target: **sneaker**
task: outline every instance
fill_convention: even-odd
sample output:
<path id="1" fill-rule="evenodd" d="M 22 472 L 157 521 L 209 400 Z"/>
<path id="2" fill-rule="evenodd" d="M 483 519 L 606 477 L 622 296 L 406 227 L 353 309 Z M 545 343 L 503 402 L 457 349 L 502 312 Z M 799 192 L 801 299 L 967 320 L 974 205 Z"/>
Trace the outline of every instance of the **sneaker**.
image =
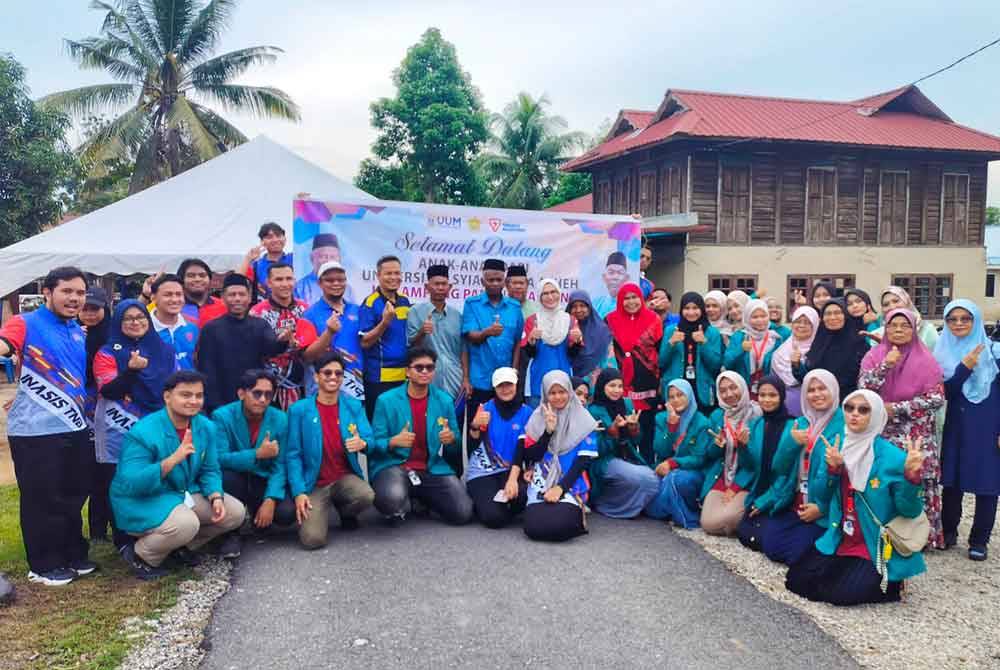
<path id="1" fill-rule="evenodd" d="M 72 582 L 77 576 L 73 570 L 66 568 L 58 568 L 47 572 L 38 573 L 31 571 L 28 572 L 28 578 L 29 582 L 38 583 L 48 586 L 63 586 Z"/>
<path id="2" fill-rule="evenodd" d="M 95 572 L 98 568 L 97 564 L 87 559 L 84 559 L 73 562 L 69 566 L 72 571 L 76 573 L 76 576 L 85 576 Z"/>
<path id="3" fill-rule="evenodd" d="M 161 567 L 151 565 L 145 561 L 135 553 L 134 544 L 124 545 L 121 551 L 123 557 L 130 566 L 135 577 L 143 581 L 151 581 L 166 576 L 167 571 Z"/>
<path id="4" fill-rule="evenodd" d="M 351 531 L 356 530 L 360 527 L 358 519 L 355 517 L 341 517 L 340 529 L 344 531 Z"/>
<path id="5" fill-rule="evenodd" d="M 969 559 L 975 561 L 985 561 L 988 557 L 988 551 L 986 546 L 970 546 L 968 553 Z"/>
<path id="6" fill-rule="evenodd" d="M 202 557 L 195 552 L 185 547 L 181 547 L 173 551 L 168 559 L 176 565 L 189 568 L 199 566 L 202 561 Z"/>
<path id="7" fill-rule="evenodd" d="M 224 540 L 218 549 L 218 556 L 225 559 L 235 559 L 240 557 L 242 542 L 238 534 L 234 533 L 230 533 Z"/>

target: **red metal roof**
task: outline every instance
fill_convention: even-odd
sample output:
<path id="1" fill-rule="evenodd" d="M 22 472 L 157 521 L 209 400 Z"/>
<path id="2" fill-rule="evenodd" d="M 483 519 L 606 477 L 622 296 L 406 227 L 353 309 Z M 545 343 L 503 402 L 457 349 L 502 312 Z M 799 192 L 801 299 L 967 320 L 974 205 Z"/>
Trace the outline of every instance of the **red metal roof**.
<path id="1" fill-rule="evenodd" d="M 853 102 L 835 102 L 724 94 L 685 90 L 668 90 L 660 107 L 656 112 L 623 111 L 618 117 L 639 120 L 648 114 L 649 124 L 632 132 L 617 135 L 579 157 L 567 162 L 562 169 L 571 171 L 658 143 L 689 137 L 774 140 L 989 153 L 1000 155 L 1000 138 L 953 122 L 913 85 Z"/>
<path id="2" fill-rule="evenodd" d="M 578 213 L 593 213 L 593 194 L 587 194 L 568 201 L 567 201 L 546 209 L 546 211 Z"/>

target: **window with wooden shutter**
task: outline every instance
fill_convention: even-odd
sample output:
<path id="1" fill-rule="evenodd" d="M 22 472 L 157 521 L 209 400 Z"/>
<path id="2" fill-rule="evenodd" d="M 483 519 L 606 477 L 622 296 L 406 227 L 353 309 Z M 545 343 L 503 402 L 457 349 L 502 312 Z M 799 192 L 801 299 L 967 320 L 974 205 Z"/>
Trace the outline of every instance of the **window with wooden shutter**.
<path id="1" fill-rule="evenodd" d="M 838 295 L 834 297 L 842 296 L 845 290 L 855 286 L 855 274 L 835 274 L 831 275 L 807 274 L 797 274 L 787 276 L 787 303 L 786 308 L 789 321 L 798 306 L 795 301 L 795 293 L 799 292 L 808 299 L 814 286 L 820 282 L 824 282 L 833 284 Z"/>
<path id="2" fill-rule="evenodd" d="M 879 235 L 879 242 L 883 244 L 904 245 L 906 241 L 906 229 L 908 202 L 908 172 L 902 171 L 882 171 L 880 186 Z"/>
<path id="3" fill-rule="evenodd" d="M 656 215 L 657 194 L 656 191 L 656 172 L 644 172 L 639 174 L 639 213 L 644 217 L 651 217 Z"/>
<path id="4" fill-rule="evenodd" d="M 719 192 L 719 243 L 745 243 L 749 239 L 750 209 L 750 165 L 722 165 L 721 170 Z"/>
<path id="5" fill-rule="evenodd" d="M 892 284 L 900 287 L 907 291 L 920 314 L 925 318 L 936 319 L 943 318 L 944 307 L 952 298 L 953 275 L 918 275 L 892 275 Z"/>
<path id="6" fill-rule="evenodd" d="M 757 291 L 758 275 L 742 275 L 732 274 L 730 275 L 709 275 L 708 280 L 708 286 L 709 290 L 719 290 L 727 294 L 731 291 L 739 289 L 749 294 Z"/>
<path id="7" fill-rule="evenodd" d="M 661 214 L 674 214 L 681 213 L 681 196 L 682 188 L 680 167 L 677 165 L 667 165 L 662 168 L 661 175 L 662 175 L 661 182 L 659 212 Z"/>
<path id="8" fill-rule="evenodd" d="M 942 178 L 941 211 L 941 230 L 940 239 L 943 244 L 965 244 L 967 237 L 969 193 L 969 176 L 965 174 L 959 174 L 945 173 Z"/>
<path id="9" fill-rule="evenodd" d="M 806 218 L 805 243 L 830 242 L 836 242 L 836 190 L 837 174 L 835 168 L 808 168 L 807 173 Z"/>

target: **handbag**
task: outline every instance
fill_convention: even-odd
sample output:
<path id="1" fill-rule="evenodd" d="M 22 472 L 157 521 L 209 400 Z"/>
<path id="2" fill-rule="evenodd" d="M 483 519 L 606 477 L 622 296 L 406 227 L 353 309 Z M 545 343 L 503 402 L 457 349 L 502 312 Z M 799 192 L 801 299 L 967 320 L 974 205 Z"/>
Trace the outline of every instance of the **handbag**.
<path id="1" fill-rule="evenodd" d="M 886 566 L 894 550 L 903 557 L 908 557 L 915 553 L 922 551 L 929 540 L 930 524 L 925 512 L 921 512 L 917 517 L 910 518 L 899 515 L 890 520 L 888 524 L 883 524 L 867 501 L 863 493 L 858 492 L 869 513 L 879 528 L 879 536 L 877 544 L 877 555 L 873 558 L 877 572 L 882 577 L 880 585 L 882 592 L 886 592 L 888 584 L 888 571 Z"/>

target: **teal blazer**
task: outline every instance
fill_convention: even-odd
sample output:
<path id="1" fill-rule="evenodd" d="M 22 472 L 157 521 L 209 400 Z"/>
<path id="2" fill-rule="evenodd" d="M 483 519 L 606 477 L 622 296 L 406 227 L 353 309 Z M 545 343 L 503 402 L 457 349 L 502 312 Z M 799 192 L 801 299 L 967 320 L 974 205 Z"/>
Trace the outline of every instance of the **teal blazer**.
<path id="1" fill-rule="evenodd" d="M 590 463 L 589 470 L 591 478 L 591 498 L 596 500 L 602 492 L 604 480 L 609 463 L 615 458 L 622 458 L 618 447 L 621 441 L 625 446 L 625 460 L 635 464 L 648 465 L 641 456 L 638 450 L 639 435 L 632 437 L 624 430 L 624 436 L 617 439 L 609 435 L 608 428 L 613 424 L 613 420 L 606 408 L 595 404 L 587 408 L 595 420 L 602 422 L 605 430 L 594 434 L 598 437 L 598 457 Z M 629 414 L 634 411 L 632 401 L 626 397 L 624 401 Z"/>
<path id="2" fill-rule="evenodd" d="M 700 500 L 706 497 L 722 474 L 725 450 L 716 446 L 713 437 L 705 456 L 705 478 L 700 496 Z M 750 487 L 754 480 L 757 465 L 753 462 L 754 452 L 747 447 L 740 447 L 737 469 L 734 482 L 740 489 L 749 491 Z M 719 434 L 723 430 L 724 422 L 724 414 L 721 408 L 713 412 L 709 421 L 712 431 Z"/>
<path id="3" fill-rule="evenodd" d="M 323 456 L 323 431 L 314 395 L 294 403 L 289 409 L 287 447 L 284 451 L 284 468 L 287 474 L 287 481 L 292 498 L 302 494 L 309 494 L 314 490 L 319 474 Z M 366 453 L 374 443 L 374 436 L 361 402 L 341 392 L 338 401 L 338 414 L 341 437 L 344 442 L 352 437 L 349 427 L 352 423 L 357 427 L 358 436 L 368 444 Z M 360 478 L 364 475 L 356 453 L 345 451 L 352 471 Z"/>
<path id="4" fill-rule="evenodd" d="M 283 411 L 269 406 L 265 411 L 256 441 L 251 445 L 248 424 L 243 412 L 242 402 L 238 400 L 216 409 L 211 415 L 219 437 L 218 454 L 221 470 L 251 473 L 268 481 L 264 497 L 279 501 L 286 497 L 286 476 L 284 460 L 284 453 L 287 448 L 287 416 Z M 268 434 L 279 444 L 279 455 L 272 459 L 257 460 L 255 452 Z"/>
<path id="5" fill-rule="evenodd" d="M 789 451 L 798 446 L 790 434 L 794 421 L 788 419 L 779 439 L 779 443 L 772 460 L 771 469 L 766 482 L 761 480 L 761 470 L 763 459 L 763 448 L 765 432 L 765 420 L 761 416 L 751 424 L 750 439 L 747 449 L 752 452 L 755 469 L 754 479 L 745 503 L 747 511 L 754 505 L 763 513 L 773 514 L 781 510 L 775 506 L 784 500 L 782 487 L 787 486 L 788 474 L 787 469 L 795 462 L 788 459 L 779 459 L 778 454 L 784 451 Z M 754 494 L 759 490 L 759 496 Z"/>
<path id="6" fill-rule="evenodd" d="M 726 369 L 736 372 L 742 376 L 749 386 L 751 382 L 750 375 L 752 352 L 745 352 L 742 346 L 746 335 L 742 330 L 733 334 L 725 351 L 723 363 Z M 773 354 L 783 341 L 779 339 L 763 357 L 761 369 L 764 375 L 770 374 L 771 362 Z"/>
<path id="7" fill-rule="evenodd" d="M 668 422 L 668 412 L 663 411 L 656 414 L 654 421 L 655 429 L 653 446 L 657 461 L 656 465 L 668 459 L 673 459 L 679 469 L 701 471 L 705 466 L 706 455 L 709 449 L 714 449 L 713 438 L 708 434 L 709 422 L 703 414 L 696 412 L 688 426 L 686 433 L 682 435 L 671 431 Z M 682 436 L 683 442 L 677 443 Z"/>
<path id="8" fill-rule="evenodd" d="M 882 437 L 877 437 L 874 443 L 874 459 L 866 490 L 863 494 L 854 492 L 855 508 L 869 553 L 873 560 L 878 556 L 877 552 L 879 535 L 878 527 L 861 498 L 862 494 L 874 512 L 883 523 L 887 523 L 896 516 L 915 518 L 924 510 L 921 485 L 914 484 L 905 479 L 903 468 L 906 456 L 904 451 Z M 816 542 L 816 549 L 827 555 L 834 555 L 843 537 L 841 522 L 843 514 L 840 486 L 842 474 L 831 474 L 823 458 L 815 461 L 823 460 L 824 465 L 816 497 L 822 497 L 829 509 L 829 528 Z M 907 558 L 894 551 L 888 563 L 888 580 L 900 581 L 923 573 L 926 569 L 923 555 L 920 551 Z"/>
<path id="9" fill-rule="evenodd" d="M 724 346 L 720 332 L 712 325 L 705 330 L 706 343 L 695 348 L 695 357 L 696 379 L 695 395 L 700 406 L 707 407 L 715 405 L 715 381 L 722 368 Z M 671 346 L 669 341 L 678 326 L 674 325 L 665 329 L 659 352 L 659 362 L 664 382 L 684 378 L 685 356 L 683 341 Z"/>
<path id="10" fill-rule="evenodd" d="M 389 446 L 390 441 L 408 422 L 413 428 L 413 422 L 407 390 L 408 382 L 378 396 L 373 422 L 374 440 L 368 444 L 370 479 L 374 479 L 380 471 L 388 467 L 402 465 L 409 456 L 410 449 Z M 443 457 L 445 450 L 456 459 L 461 452 L 461 431 L 457 425 L 454 401 L 448 393 L 433 385 L 429 389 L 427 424 L 428 471 L 431 475 L 444 476 L 456 474 Z M 438 436 L 441 429 L 437 421 L 441 417 L 445 418 L 456 438 L 452 445 L 445 447 L 441 444 Z"/>
<path id="11" fill-rule="evenodd" d="M 192 494 L 199 493 L 206 496 L 223 493 L 221 472 L 217 455 L 218 436 L 212 420 L 200 414 L 191 419 L 192 436 L 195 452 L 173 468 L 165 478 L 161 478 L 160 463 L 179 448 L 180 440 L 165 408 L 150 414 L 136 422 L 125 438 L 115 475 L 110 488 L 110 498 L 117 527 L 125 532 L 137 534 L 151 530 L 163 523 L 176 506 L 183 504 L 185 491 Z"/>
<path id="12" fill-rule="evenodd" d="M 792 439 L 790 444 L 780 446 L 772 467 L 786 473 L 785 477 L 774 485 L 777 495 L 771 514 L 775 514 L 785 509 L 793 503 L 797 490 L 799 461 L 803 448 Z M 825 444 L 819 438 L 813 448 L 807 476 L 807 485 L 809 502 L 817 505 L 823 515 L 814 522 L 824 528 L 828 528 L 828 499 L 814 495 L 820 485 L 825 486 Z M 843 411 L 838 408 L 821 434 L 832 445 L 839 434 L 842 438 L 845 425 Z M 805 417 L 799 417 L 794 421 L 793 428 L 803 430 L 808 429 L 809 423 Z"/>

